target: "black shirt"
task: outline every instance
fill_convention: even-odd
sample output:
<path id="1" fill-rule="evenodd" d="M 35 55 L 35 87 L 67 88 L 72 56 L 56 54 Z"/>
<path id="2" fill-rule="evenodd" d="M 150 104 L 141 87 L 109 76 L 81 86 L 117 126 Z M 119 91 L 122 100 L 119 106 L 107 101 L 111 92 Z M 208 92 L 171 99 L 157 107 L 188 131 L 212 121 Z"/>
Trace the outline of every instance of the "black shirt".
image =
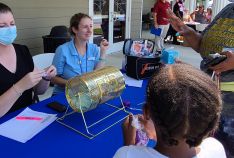
<path id="1" fill-rule="evenodd" d="M 183 11 L 180 10 L 180 5 L 184 5 L 183 4 L 182 2 L 176 2 L 173 8 L 173 11 L 176 16 L 179 17 L 180 14 L 181 19 L 182 17 L 183 19 Z M 178 14 L 179 12 L 179 15 Z"/>
<path id="2" fill-rule="evenodd" d="M 28 73 L 33 71 L 34 67 L 33 61 L 29 51 L 27 47 L 22 45 L 14 44 L 13 44 L 16 54 L 16 60 L 17 64 L 16 68 L 16 72 L 14 73 L 11 72 L 7 69 L 1 64 L 0 65 L 0 77 L 0 95 L 1 95 L 9 89 L 17 82 L 21 79 Z M 32 104 L 32 89 L 33 91 L 32 87 L 31 89 L 24 91 L 23 93 L 14 104 L 10 110 L 9 112 L 17 110 L 23 107 L 25 107 L 31 104 Z"/>

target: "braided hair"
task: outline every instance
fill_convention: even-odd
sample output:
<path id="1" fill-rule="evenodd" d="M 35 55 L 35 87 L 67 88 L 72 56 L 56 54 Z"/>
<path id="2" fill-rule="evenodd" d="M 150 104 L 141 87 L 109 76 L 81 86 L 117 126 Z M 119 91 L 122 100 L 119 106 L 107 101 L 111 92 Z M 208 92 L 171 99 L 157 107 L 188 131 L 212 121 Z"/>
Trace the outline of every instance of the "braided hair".
<path id="1" fill-rule="evenodd" d="M 211 80 L 209 76 L 197 69 L 189 65 L 182 63 L 178 64 L 168 65 L 158 70 L 149 82 L 147 89 L 147 107 L 149 105 L 150 115 L 164 143 L 170 146 L 178 145 L 179 141 L 177 140 L 185 139 L 187 144 L 191 147 L 198 146 L 207 135 L 217 127 L 219 120 L 222 107 L 221 95 L 219 90 L 216 84 Z"/>

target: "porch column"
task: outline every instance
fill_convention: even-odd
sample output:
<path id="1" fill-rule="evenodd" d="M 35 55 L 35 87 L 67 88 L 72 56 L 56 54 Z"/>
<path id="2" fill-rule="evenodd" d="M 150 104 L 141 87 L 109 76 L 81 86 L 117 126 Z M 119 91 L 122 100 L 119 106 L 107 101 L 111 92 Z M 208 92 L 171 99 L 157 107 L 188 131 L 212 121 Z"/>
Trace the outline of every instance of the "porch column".
<path id="1" fill-rule="evenodd" d="M 189 13 L 191 13 L 195 10 L 196 6 L 196 0 L 186 0 L 184 6 L 185 4 L 185 8 L 189 10 Z"/>
<path id="2" fill-rule="evenodd" d="M 214 18 L 226 5 L 230 3 L 228 0 L 213 0 L 212 13 L 212 19 L 214 19 Z"/>
<path id="3" fill-rule="evenodd" d="M 209 6 L 209 0 L 205 0 L 204 5 L 205 11 Z"/>

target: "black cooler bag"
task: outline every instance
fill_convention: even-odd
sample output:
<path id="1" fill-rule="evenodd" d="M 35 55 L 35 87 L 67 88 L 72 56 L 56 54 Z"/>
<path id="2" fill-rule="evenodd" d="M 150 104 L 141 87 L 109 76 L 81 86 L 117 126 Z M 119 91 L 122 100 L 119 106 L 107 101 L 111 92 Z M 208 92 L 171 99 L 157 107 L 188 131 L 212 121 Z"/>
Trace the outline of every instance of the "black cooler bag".
<path id="1" fill-rule="evenodd" d="M 140 39 L 126 39 L 124 43 L 123 52 L 125 54 L 126 60 L 126 64 L 125 66 L 126 70 L 126 74 L 131 77 L 139 80 L 140 79 L 145 79 L 151 77 L 155 71 L 156 70 L 161 66 L 160 59 L 160 57 L 159 56 L 153 57 L 148 56 L 153 53 L 154 46 L 154 42 L 150 40 Z M 141 52 L 142 54 L 141 56 L 133 51 L 134 44 L 138 43 L 137 44 L 139 43 L 141 49 L 137 49 L 140 50 L 144 50 L 144 47 L 146 47 L 150 46 L 150 48 L 145 54 Z"/>

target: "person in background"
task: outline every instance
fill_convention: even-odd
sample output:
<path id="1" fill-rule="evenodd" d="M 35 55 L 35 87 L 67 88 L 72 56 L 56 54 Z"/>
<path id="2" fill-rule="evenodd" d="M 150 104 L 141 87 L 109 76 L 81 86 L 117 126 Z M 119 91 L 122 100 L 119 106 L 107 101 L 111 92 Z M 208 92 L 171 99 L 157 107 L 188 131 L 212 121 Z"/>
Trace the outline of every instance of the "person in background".
<path id="1" fill-rule="evenodd" d="M 187 9 L 185 9 L 184 12 L 183 17 L 183 21 L 186 22 L 191 22 L 192 20 L 191 16 L 190 18 L 189 10 Z"/>
<path id="2" fill-rule="evenodd" d="M 204 24 L 206 23 L 206 17 L 204 9 L 204 5 L 199 5 L 198 10 L 197 10 L 190 14 L 190 17 L 192 17 L 192 20 L 199 23 Z"/>
<path id="3" fill-rule="evenodd" d="M 53 60 L 53 64 L 57 69 L 57 76 L 52 79 L 52 80 L 55 85 L 53 95 L 64 92 L 66 83 L 70 78 L 87 73 L 104 66 L 106 55 L 106 51 L 108 48 L 109 43 L 104 38 L 101 42 L 100 47 L 100 51 L 96 44 L 89 43 L 89 40 L 92 34 L 93 28 L 93 23 L 91 17 L 83 13 L 79 13 L 72 16 L 70 22 L 70 32 L 73 37 L 72 40 L 59 46 L 56 50 L 55 55 Z"/>
<path id="4" fill-rule="evenodd" d="M 207 8 L 206 17 L 207 23 L 210 23 L 211 22 L 212 14 L 212 9 L 211 8 Z"/>
<path id="5" fill-rule="evenodd" d="M 35 95 L 44 93 L 48 87 L 50 82 L 50 79 L 56 75 L 56 69 L 53 65 L 49 67 L 44 70 L 40 70 L 34 67 L 33 61 L 29 51 L 26 46 L 13 43 L 17 35 L 17 31 L 12 11 L 6 4 L 0 3 L 0 72 L 1 76 L 0 81 L 0 118 L 7 113 L 27 106 L 33 103 L 33 93 Z"/>
<path id="6" fill-rule="evenodd" d="M 173 10 L 174 14 L 182 20 L 183 20 L 183 17 L 184 5 L 182 0 L 176 0 L 176 2 L 173 8 Z M 171 25 L 170 26 L 169 30 L 171 30 L 173 37 L 173 41 L 172 43 L 177 45 L 181 44 L 177 41 L 176 33 L 177 33 L 173 28 Z"/>
<path id="7" fill-rule="evenodd" d="M 136 134 L 136 130 L 132 125 L 132 118 L 131 116 L 126 119 L 123 125 L 124 142 L 126 146 L 122 147 L 115 153 L 114 158 L 196 158 L 226 158 L 224 147 L 219 141 L 209 135 L 217 128 L 222 108 L 221 94 L 216 84 L 210 78 L 210 77 L 201 71 L 189 65 L 182 63 L 167 65 L 161 68 L 154 74 L 149 83 L 147 89 L 147 98 L 143 113 L 143 118 L 142 122 L 148 135 L 157 132 L 157 143 L 154 148 L 143 146 L 135 146 Z M 152 120 L 154 125 L 149 126 Z"/>
<path id="8" fill-rule="evenodd" d="M 170 7 L 170 3 L 166 0 L 159 0 L 155 3 L 153 13 L 154 23 L 154 27 L 157 28 L 161 28 L 161 35 L 159 36 L 155 36 L 155 44 L 156 50 L 158 53 L 162 53 L 161 52 L 164 47 L 164 38 L 166 37 L 168 29 L 169 29 L 169 22 L 166 20 L 165 20 L 167 17 L 167 9 L 171 8 Z"/>
<path id="9" fill-rule="evenodd" d="M 173 8 L 173 11 L 175 15 L 181 19 L 183 19 L 184 5 L 182 0 L 176 0 L 176 2 Z"/>

